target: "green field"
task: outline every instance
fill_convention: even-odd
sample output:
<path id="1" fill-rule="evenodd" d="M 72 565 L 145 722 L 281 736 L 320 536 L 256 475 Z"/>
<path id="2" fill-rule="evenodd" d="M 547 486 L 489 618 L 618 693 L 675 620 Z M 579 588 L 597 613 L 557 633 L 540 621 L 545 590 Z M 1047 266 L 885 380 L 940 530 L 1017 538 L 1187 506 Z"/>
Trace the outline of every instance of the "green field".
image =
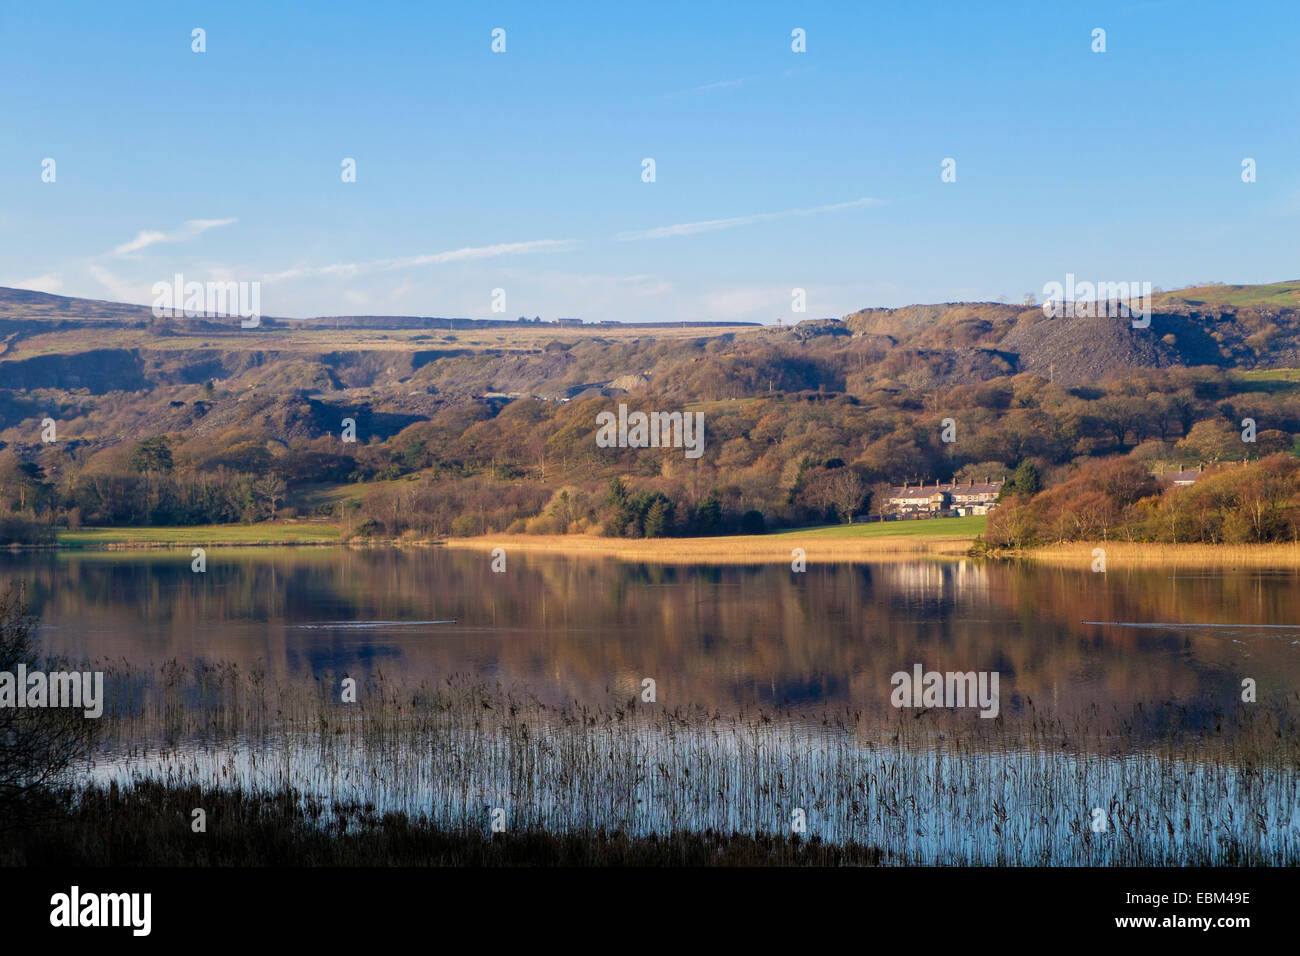
<path id="1" fill-rule="evenodd" d="M 966 517 L 921 519 L 877 522 L 849 525 L 837 525 L 811 529 L 782 532 L 772 536 L 777 537 L 814 537 L 860 539 L 883 538 L 922 538 L 926 537 L 941 538 L 967 537 L 972 539 L 985 531 L 987 520 L 986 516 L 970 516 Z"/>
<path id="2" fill-rule="evenodd" d="M 1153 298 L 1156 305 L 1182 303 L 1194 306 L 1221 304 L 1240 308 L 1264 306 L 1279 308 L 1300 308 L 1300 281 L 1293 280 L 1284 282 L 1254 285 L 1214 285 L 1185 288 L 1157 294 Z"/>
<path id="3" fill-rule="evenodd" d="M 1254 369 L 1230 373 L 1233 378 L 1250 383 L 1278 381 L 1292 383 L 1300 382 L 1300 369 L 1286 368 L 1278 368 L 1274 369 Z"/>
<path id="4" fill-rule="evenodd" d="M 197 546 L 244 545 L 334 544 L 341 540 L 340 529 L 330 524 L 277 522 L 273 523 L 141 528 L 87 528 L 59 531 L 57 541 L 60 546 L 75 548 Z"/>

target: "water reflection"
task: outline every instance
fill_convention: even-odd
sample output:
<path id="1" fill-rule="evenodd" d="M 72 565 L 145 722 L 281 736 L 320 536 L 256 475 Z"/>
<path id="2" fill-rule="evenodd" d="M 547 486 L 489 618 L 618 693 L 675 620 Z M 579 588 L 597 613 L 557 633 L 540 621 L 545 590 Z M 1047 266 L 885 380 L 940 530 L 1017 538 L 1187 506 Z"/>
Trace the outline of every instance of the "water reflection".
<path id="1" fill-rule="evenodd" d="M 1208 712 L 1238 706 L 1242 677 L 1255 678 L 1263 702 L 1300 689 L 1300 630 L 1178 626 L 1178 622 L 1230 625 L 1300 624 L 1300 597 L 1296 573 L 1139 571 L 1105 574 L 969 561 L 815 565 L 799 575 L 784 567 L 663 567 L 585 558 L 515 555 L 506 574 L 491 573 L 487 557 L 463 551 L 334 549 L 211 551 L 206 574 L 192 573 L 187 552 L 4 555 L 0 560 L 0 580 L 22 580 L 48 650 L 75 659 L 111 659 L 137 666 L 217 660 L 262 667 L 279 679 L 398 672 L 419 680 L 466 673 L 526 686 L 550 700 L 602 698 L 608 690 L 637 689 L 643 677 L 655 678 L 661 700 L 725 710 L 762 705 L 842 705 L 887 714 L 890 673 L 919 664 L 937 670 L 1000 672 L 1004 713 L 1014 713 L 1028 700 L 1066 715 L 1091 708 L 1124 714 L 1141 702 L 1175 701 Z M 1083 622 L 1172 623 L 1167 627 L 1102 626 Z"/>

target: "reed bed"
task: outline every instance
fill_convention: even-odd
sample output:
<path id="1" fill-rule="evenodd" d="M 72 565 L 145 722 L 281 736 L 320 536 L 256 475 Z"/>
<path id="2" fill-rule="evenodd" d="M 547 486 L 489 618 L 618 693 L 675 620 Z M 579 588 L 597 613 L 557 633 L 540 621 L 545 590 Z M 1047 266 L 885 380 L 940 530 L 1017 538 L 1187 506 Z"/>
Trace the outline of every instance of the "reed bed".
<path id="1" fill-rule="evenodd" d="M 380 675 L 360 683 L 356 705 L 338 701 L 338 676 L 282 685 L 227 664 L 188 668 L 172 664 L 153 674 L 121 668 L 108 675 L 117 709 L 105 718 L 100 750 L 85 779 L 99 787 L 198 789 L 208 793 L 294 794 L 300 808 L 316 806 L 322 820 L 344 819 L 358 807 L 447 833 L 490 834 L 493 808 L 503 809 L 507 833 L 673 840 L 687 834 L 738 834 L 765 839 L 791 838 L 794 811 L 806 813 L 806 838 L 824 845 L 873 848 L 877 862 L 903 864 L 1044 865 L 1294 865 L 1300 863 L 1300 699 L 1294 695 L 1278 708 L 1245 708 L 1239 716 L 1193 713 L 1180 706 L 1142 708 L 1120 724 L 1093 712 L 1067 720 L 1033 710 L 988 721 L 968 713 L 897 711 L 886 719 L 857 712 L 761 710 L 729 714 L 657 705 L 612 695 L 607 701 L 549 704 L 525 692 L 465 678 L 412 687 Z M 1105 811 L 1106 832 L 1093 832 L 1093 809 Z"/>
<path id="2" fill-rule="evenodd" d="M 1020 552 L 998 552 L 999 557 L 1021 557 L 1040 563 L 1087 569 L 1092 565 L 1094 548 L 1105 549 L 1108 570 L 1121 570 L 1129 568 L 1235 568 L 1240 567 L 1278 569 L 1300 568 L 1300 543 L 1256 544 L 1188 544 L 1144 543 L 1111 541 L 1086 543 L 1074 542 L 1039 547 Z"/>
<path id="3" fill-rule="evenodd" d="M 477 538 L 450 538 L 441 543 L 448 547 L 486 551 L 500 547 L 510 551 L 555 554 L 579 557 L 613 557 L 621 560 L 663 564 L 753 564 L 790 563 L 794 547 L 804 549 L 808 563 L 859 560 L 915 559 L 919 557 L 951 558 L 967 556 L 974 541 L 971 536 L 951 535 L 852 538 L 784 533 L 782 534 L 693 538 L 626 539 L 584 535 L 500 535 Z"/>

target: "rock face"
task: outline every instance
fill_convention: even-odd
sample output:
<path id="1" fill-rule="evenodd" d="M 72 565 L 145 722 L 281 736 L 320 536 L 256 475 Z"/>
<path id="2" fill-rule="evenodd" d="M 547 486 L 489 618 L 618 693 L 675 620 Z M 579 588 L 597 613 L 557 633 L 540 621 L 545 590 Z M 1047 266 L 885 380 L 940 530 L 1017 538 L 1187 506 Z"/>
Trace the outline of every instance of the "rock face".
<path id="1" fill-rule="evenodd" d="M 1154 315 L 1148 328 L 1134 328 L 1131 319 L 1123 317 L 1083 317 L 1041 318 L 1031 323 L 1020 322 L 1001 340 L 1002 349 L 1019 354 L 1019 370 L 1046 376 L 1050 374 L 1059 384 L 1074 385 L 1095 382 L 1107 374 L 1125 368 L 1216 365 L 1221 366 L 1232 364 L 1232 359 L 1201 325 L 1182 315 Z"/>
<path id="2" fill-rule="evenodd" d="M 1163 306 L 1158 300 L 1149 328 L 1133 328 L 1131 318 L 1116 316 L 1047 318 L 1041 308 L 991 303 L 964 303 L 863 310 L 845 318 L 857 341 L 891 342 L 886 354 L 928 355 L 931 368 L 937 367 L 937 354 L 975 349 L 995 352 L 1017 371 L 1052 376 L 1059 384 L 1082 384 L 1127 367 L 1210 366 L 1245 368 L 1293 367 L 1300 363 L 1300 310 L 1289 307 L 1196 303 L 1166 296 Z M 956 381 L 983 373 L 968 369 L 966 361 L 952 360 L 955 377 L 941 372 L 937 379 Z"/>
<path id="3" fill-rule="evenodd" d="M 610 382 L 609 387 L 615 389 L 620 389 L 624 391 L 634 391 L 645 388 L 649 384 L 650 379 L 647 375 L 639 373 L 621 375 Z"/>
<path id="4" fill-rule="evenodd" d="M 1049 319 L 1045 317 L 1033 323 L 1017 325 L 1002 341 L 1002 348 L 1020 355 L 1020 370 L 1050 377 L 1060 384 L 1073 385 L 1095 382 L 1105 375 L 1118 369 L 1133 367 L 1166 367 L 1178 363 L 1178 353 L 1152 334 L 1153 329 L 1133 329 L 1129 320 L 1113 317 L 1065 318 Z"/>
<path id="5" fill-rule="evenodd" d="M 5 362 L 3 372 L 3 388 L 22 391 L 46 388 L 70 391 L 85 388 L 93 394 L 102 394 L 112 391 L 135 391 L 148 387 L 151 383 L 145 362 L 138 350 L 108 349 L 95 349 L 71 354 L 42 355 L 19 361 Z"/>

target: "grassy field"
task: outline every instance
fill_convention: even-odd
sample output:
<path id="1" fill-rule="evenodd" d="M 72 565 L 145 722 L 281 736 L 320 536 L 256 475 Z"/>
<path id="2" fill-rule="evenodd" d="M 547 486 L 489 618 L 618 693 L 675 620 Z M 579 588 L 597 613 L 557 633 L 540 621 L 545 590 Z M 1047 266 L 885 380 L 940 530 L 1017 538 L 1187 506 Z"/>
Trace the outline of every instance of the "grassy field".
<path id="1" fill-rule="evenodd" d="M 323 506 L 336 506 L 342 502 L 351 501 L 359 503 L 368 489 L 386 485 L 393 485 L 409 480 L 409 476 L 389 481 L 376 480 L 369 482 L 343 483 L 313 483 L 303 485 L 291 492 L 287 499 L 287 503 L 299 509 L 301 513 L 311 513 Z M 417 479 L 424 476 L 422 472 L 416 474 Z"/>
<path id="2" fill-rule="evenodd" d="M 609 558 L 659 564 L 754 564 L 791 562 L 794 549 L 803 548 L 808 563 L 964 557 L 987 524 L 984 516 L 826 526 L 760 535 L 689 538 L 626 539 L 584 535 L 492 535 L 470 538 L 403 542 L 403 546 L 441 545 L 485 551 L 500 547 L 508 551 Z M 1074 542 L 990 555 L 994 559 L 1025 560 L 1065 567 L 1091 568 L 1096 547 L 1106 550 L 1107 571 L 1160 567 L 1251 568 L 1300 568 L 1300 543 L 1255 545 L 1151 544 L 1120 542 Z M 343 532 L 333 524 L 310 522 L 277 522 L 273 523 L 150 528 L 88 528 L 58 531 L 57 543 L 60 548 L 104 551 L 163 548 L 341 545 Z"/>
<path id="3" fill-rule="evenodd" d="M 1286 368 L 1277 368 L 1275 369 L 1263 369 L 1247 370 L 1233 373 L 1232 377 L 1248 383 L 1278 381 L 1293 383 L 1300 383 L 1300 369 Z"/>
<path id="4" fill-rule="evenodd" d="M 781 538 L 837 539 L 860 540 L 896 538 L 944 539 L 957 538 L 972 539 L 984 532 L 988 520 L 984 515 L 963 517 L 910 520 L 868 523 L 849 525 L 837 525 L 775 533 L 770 537 Z"/>
<path id="5" fill-rule="evenodd" d="M 1210 304 L 1220 304 L 1239 307 L 1262 306 L 1300 308 L 1300 281 L 1292 281 L 1255 285 L 1214 285 L 1184 288 L 1154 295 L 1153 300 L 1155 305 L 1185 303 L 1195 306 Z"/>
<path id="6" fill-rule="evenodd" d="M 341 537 L 340 529 L 330 524 L 277 522 L 271 523 L 148 528 L 87 528 L 59 531 L 57 542 L 61 547 L 82 548 L 185 547 L 228 545 L 338 544 Z"/>
<path id="7" fill-rule="evenodd" d="M 964 554 L 985 525 L 985 517 L 969 517 L 830 526 L 759 535 L 697 538 L 624 539 L 582 535 L 495 535 L 446 541 L 447 546 L 488 550 L 500 546 L 511 550 L 614 557 L 659 563 L 790 562 L 793 548 L 803 547 L 810 562 L 847 560 L 868 557 Z M 342 532 L 336 525 L 320 522 L 279 522 L 273 523 L 145 528 L 87 528 L 59 531 L 57 541 L 61 548 L 80 549 L 178 548 L 183 547 L 330 544 L 341 544 Z"/>
<path id="8" fill-rule="evenodd" d="M 1289 368 L 1247 370 L 1230 373 L 1233 390 L 1236 394 L 1259 392 L 1272 394 L 1283 393 L 1294 393 L 1300 390 L 1300 369 Z"/>

